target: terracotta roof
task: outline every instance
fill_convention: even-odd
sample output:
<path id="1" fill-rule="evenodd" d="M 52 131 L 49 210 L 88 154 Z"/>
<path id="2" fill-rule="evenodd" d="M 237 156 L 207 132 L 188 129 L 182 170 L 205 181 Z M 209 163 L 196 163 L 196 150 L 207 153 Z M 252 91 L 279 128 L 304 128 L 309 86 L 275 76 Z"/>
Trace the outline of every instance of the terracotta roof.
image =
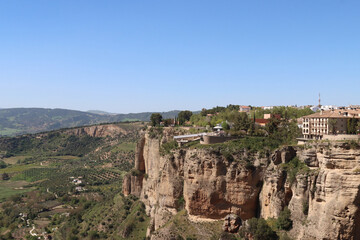
<path id="1" fill-rule="evenodd" d="M 360 115 L 360 111 L 356 110 L 331 110 L 327 111 L 318 112 L 305 116 L 302 117 L 304 118 L 350 118 L 354 117 L 356 118 L 360 118 L 359 113 Z M 347 113 L 351 115 L 352 116 L 347 116 L 343 114 Z M 356 115 L 358 116 L 353 116 Z"/>
<path id="2" fill-rule="evenodd" d="M 267 119 L 255 119 L 255 122 L 261 124 L 265 124 L 269 122 L 271 120 Z"/>

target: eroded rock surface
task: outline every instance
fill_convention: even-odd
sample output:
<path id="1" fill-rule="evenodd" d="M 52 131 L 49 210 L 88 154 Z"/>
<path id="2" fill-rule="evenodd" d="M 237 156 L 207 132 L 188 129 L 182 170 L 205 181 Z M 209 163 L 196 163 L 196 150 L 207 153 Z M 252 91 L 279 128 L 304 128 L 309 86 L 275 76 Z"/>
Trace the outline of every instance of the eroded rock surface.
<path id="1" fill-rule="evenodd" d="M 241 218 L 235 214 L 229 214 L 224 218 L 223 231 L 233 233 L 239 232 L 238 231 L 242 223 Z"/>
<path id="2" fill-rule="evenodd" d="M 144 174 L 140 176 L 128 176 L 124 181 L 124 193 L 138 195 L 145 204 L 147 212 L 152 217 L 152 224 L 148 231 L 149 235 L 163 226 L 184 206 L 190 218 L 198 219 L 223 219 L 229 214 L 236 214 L 244 221 L 253 217 L 277 218 L 284 207 L 288 206 L 292 213 L 293 227 L 289 234 L 295 239 L 360 239 L 360 149 L 352 149 L 346 144 L 336 143 L 318 144 L 314 143 L 303 148 L 284 147 L 265 157 L 256 155 L 251 167 L 243 160 L 247 157 L 246 152 L 241 153 L 233 159 L 226 158 L 219 152 L 207 149 L 178 149 L 165 156 L 160 156 L 160 147 L 162 143 L 171 140 L 171 133 L 165 131 L 162 138 L 151 138 L 147 132 L 137 149 L 136 168 Z M 296 156 L 310 168 L 309 172 L 299 173 L 293 182 L 289 182 L 289 178 L 282 167 Z"/>

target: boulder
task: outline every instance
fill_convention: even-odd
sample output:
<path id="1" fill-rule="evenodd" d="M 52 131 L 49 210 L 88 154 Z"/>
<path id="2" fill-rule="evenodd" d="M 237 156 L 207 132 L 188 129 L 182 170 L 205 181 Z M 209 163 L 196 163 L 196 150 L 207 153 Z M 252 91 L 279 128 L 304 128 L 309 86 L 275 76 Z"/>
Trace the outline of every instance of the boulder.
<path id="1" fill-rule="evenodd" d="M 229 214 L 225 217 L 223 227 L 223 231 L 227 232 L 234 233 L 238 232 L 239 228 L 240 227 L 242 223 L 241 219 L 238 215 L 234 214 Z"/>

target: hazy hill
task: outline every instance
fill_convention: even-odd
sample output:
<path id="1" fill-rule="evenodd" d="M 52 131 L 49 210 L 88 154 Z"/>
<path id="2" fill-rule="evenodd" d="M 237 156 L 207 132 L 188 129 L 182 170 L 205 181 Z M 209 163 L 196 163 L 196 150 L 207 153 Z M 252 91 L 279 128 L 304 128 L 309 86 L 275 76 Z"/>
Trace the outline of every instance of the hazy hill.
<path id="1" fill-rule="evenodd" d="M 0 136 L 24 134 L 25 133 L 33 133 L 58 129 L 101 123 L 110 122 L 135 121 L 149 121 L 152 112 L 121 114 L 112 115 L 100 114 L 73 110 L 61 109 L 28 108 L 10 108 L 8 109 L 0 109 Z M 171 118 L 176 117 L 179 111 L 162 112 L 163 118 Z"/>
<path id="2" fill-rule="evenodd" d="M 117 115 L 117 113 L 112 113 L 100 110 L 89 110 L 86 112 L 91 113 L 102 115 Z"/>

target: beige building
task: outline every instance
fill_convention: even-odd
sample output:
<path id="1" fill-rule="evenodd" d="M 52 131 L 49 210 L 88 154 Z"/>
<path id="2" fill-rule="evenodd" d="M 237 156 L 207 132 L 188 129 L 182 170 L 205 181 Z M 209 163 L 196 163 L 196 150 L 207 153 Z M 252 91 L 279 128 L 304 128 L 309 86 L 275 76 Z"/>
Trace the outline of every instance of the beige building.
<path id="1" fill-rule="evenodd" d="M 249 113 L 251 109 L 251 107 L 247 106 L 240 106 L 239 108 L 239 112 L 244 112 Z"/>
<path id="2" fill-rule="evenodd" d="M 349 110 L 345 109 L 338 109 L 336 110 L 322 111 L 303 117 L 302 131 L 304 138 L 309 139 L 322 139 L 324 135 L 328 135 L 345 134 L 347 133 L 347 120 L 351 118 L 360 118 L 360 109 L 353 109 Z"/>

